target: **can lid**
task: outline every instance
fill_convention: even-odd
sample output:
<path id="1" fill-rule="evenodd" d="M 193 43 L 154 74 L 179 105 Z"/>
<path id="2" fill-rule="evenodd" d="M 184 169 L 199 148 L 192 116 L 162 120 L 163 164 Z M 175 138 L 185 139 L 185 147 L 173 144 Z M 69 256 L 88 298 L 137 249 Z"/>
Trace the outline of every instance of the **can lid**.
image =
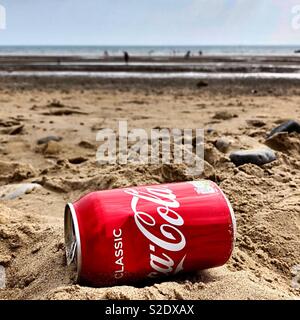
<path id="1" fill-rule="evenodd" d="M 81 247 L 80 236 L 77 218 L 76 212 L 74 206 L 70 203 L 68 203 L 65 208 L 64 222 L 65 240 L 65 246 L 67 265 L 75 264 L 76 268 L 76 282 L 78 282 L 80 277 L 81 267 Z"/>

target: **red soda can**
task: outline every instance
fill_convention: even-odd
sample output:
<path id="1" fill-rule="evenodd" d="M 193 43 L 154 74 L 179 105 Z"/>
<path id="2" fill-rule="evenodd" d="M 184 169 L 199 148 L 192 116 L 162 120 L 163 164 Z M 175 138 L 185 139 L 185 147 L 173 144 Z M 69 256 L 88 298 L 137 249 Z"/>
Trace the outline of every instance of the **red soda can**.
<path id="1" fill-rule="evenodd" d="M 65 240 L 67 261 L 68 265 L 76 263 L 77 282 L 83 282 L 94 287 L 112 285 L 126 284 L 149 278 L 156 278 L 166 276 L 173 276 L 181 272 L 190 272 L 220 266 L 226 263 L 230 257 L 234 248 L 236 228 L 235 217 L 231 206 L 227 198 L 219 187 L 211 181 L 203 180 L 197 181 L 125 188 L 94 192 L 86 195 L 74 203 L 66 204 L 65 215 Z"/>

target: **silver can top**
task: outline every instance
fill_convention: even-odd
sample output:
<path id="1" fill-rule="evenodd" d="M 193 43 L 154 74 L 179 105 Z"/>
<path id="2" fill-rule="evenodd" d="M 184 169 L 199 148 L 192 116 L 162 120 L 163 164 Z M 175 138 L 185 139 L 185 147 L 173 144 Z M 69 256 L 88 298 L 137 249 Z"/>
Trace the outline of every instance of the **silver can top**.
<path id="1" fill-rule="evenodd" d="M 78 282 L 80 278 L 81 266 L 81 247 L 80 236 L 77 218 L 76 212 L 74 206 L 70 203 L 68 203 L 65 208 L 64 223 L 65 242 L 66 260 L 68 266 L 75 265 L 76 267 L 76 282 Z"/>

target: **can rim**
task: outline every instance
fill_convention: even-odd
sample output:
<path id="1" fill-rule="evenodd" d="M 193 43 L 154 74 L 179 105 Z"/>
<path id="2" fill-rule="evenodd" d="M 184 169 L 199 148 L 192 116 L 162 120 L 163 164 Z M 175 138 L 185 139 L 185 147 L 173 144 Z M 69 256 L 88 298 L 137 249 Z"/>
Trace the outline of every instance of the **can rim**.
<path id="1" fill-rule="evenodd" d="M 65 208 L 64 224 L 65 230 L 65 237 L 66 255 L 69 255 L 68 254 L 67 250 L 69 245 L 68 241 L 70 232 L 72 232 L 74 227 L 75 238 L 76 244 L 76 281 L 77 283 L 80 279 L 81 269 L 82 265 L 82 261 L 81 244 L 79 228 L 76 211 L 72 203 L 67 203 L 66 207 Z M 71 217 L 71 221 L 69 220 Z"/>

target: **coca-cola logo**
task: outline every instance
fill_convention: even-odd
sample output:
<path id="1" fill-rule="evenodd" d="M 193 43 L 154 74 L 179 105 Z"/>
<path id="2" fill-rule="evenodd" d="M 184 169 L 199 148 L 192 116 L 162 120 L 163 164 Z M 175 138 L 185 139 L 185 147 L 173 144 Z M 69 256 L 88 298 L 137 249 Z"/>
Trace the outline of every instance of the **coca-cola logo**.
<path id="1" fill-rule="evenodd" d="M 173 261 L 179 259 L 169 256 L 177 252 L 182 251 L 186 245 L 186 238 L 179 228 L 184 225 L 184 219 L 175 211 L 180 207 L 180 203 L 176 200 L 176 196 L 168 187 L 146 187 L 144 191 L 139 191 L 135 189 L 126 189 L 125 192 L 132 196 L 131 207 L 134 213 L 134 219 L 138 228 L 142 233 L 150 242 L 149 246 L 150 254 L 150 266 L 154 271 L 147 276 L 151 277 L 156 277 L 160 275 L 166 275 L 175 274 L 182 270 L 183 270 L 183 265 L 186 255 L 181 256 L 180 261 Z M 151 207 L 151 212 L 145 212 L 139 209 L 142 201 L 147 201 L 157 206 L 154 211 Z M 156 211 L 159 217 L 161 217 L 165 223 L 158 223 L 152 213 Z M 157 248 L 161 249 L 159 255 Z"/>

